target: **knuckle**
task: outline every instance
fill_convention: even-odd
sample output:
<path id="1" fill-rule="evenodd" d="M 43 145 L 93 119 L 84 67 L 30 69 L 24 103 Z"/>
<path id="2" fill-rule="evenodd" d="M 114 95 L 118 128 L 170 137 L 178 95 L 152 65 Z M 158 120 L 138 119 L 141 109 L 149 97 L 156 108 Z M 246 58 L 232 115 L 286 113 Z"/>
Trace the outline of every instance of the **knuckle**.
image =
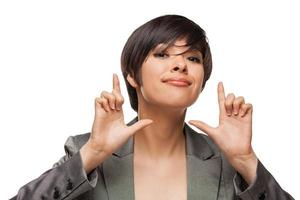
<path id="1" fill-rule="evenodd" d="M 122 103 L 124 102 L 124 99 L 122 95 L 118 92 L 113 92 L 114 96 L 116 101 Z"/>
<path id="2" fill-rule="evenodd" d="M 108 102 L 109 101 L 105 98 L 102 98 L 101 101 L 103 104 L 107 104 Z"/>
<path id="3" fill-rule="evenodd" d="M 120 93 L 119 90 L 115 89 L 113 89 L 112 92 L 115 93 Z"/>
<path id="4" fill-rule="evenodd" d="M 115 99 L 116 99 L 114 95 L 109 95 L 108 97 L 110 101 L 115 101 Z"/>
<path id="5" fill-rule="evenodd" d="M 233 93 L 229 93 L 227 96 L 227 98 L 235 98 L 235 95 Z"/>
<path id="6" fill-rule="evenodd" d="M 242 108 L 244 111 L 251 109 L 252 109 L 252 105 L 250 104 L 244 104 Z"/>
<path id="7" fill-rule="evenodd" d="M 113 95 L 118 96 L 122 96 L 121 93 L 115 90 L 113 90 L 112 93 Z"/>
<path id="8" fill-rule="evenodd" d="M 237 100 L 240 102 L 244 102 L 245 100 L 243 96 L 239 96 L 238 98 L 237 96 Z"/>
<path id="9" fill-rule="evenodd" d="M 227 107 L 231 107 L 232 105 L 232 101 L 228 100 L 225 101 L 225 106 Z"/>
<path id="10" fill-rule="evenodd" d="M 102 91 L 100 95 L 102 97 L 107 96 L 105 95 L 109 92 L 103 91 Z"/>
<path id="11" fill-rule="evenodd" d="M 95 102 L 99 102 L 100 100 L 99 96 L 98 98 L 97 96 L 94 100 Z"/>
<path id="12" fill-rule="evenodd" d="M 247 109 L 247 107 L 246 106 L 242 106 L 241 111 L 242 109 L 243 114 Z"/>
<path id="13" fill-rule="evenodd" d="M 115 100 L 115 96 L 112 94 L 108 92 L 104 91 L 101 93 L 101 97 L 105 99 L 108 99 L 110 101 L 114 101 Z"/>
<path id="14" fill-rule="evenodd" d="M 237 98 L 233 103 L 234 106 L 238 106 L 242 104 L 243 103 L 243 99 L 239 98 L 240 99 Z"/>
<path id="15" fill-rule="evenodd" d="M 95 101 L 94 100 L 95 104 L 102 104 L 102 99 L 98 97 L 94 99 L 96 100 Z"/>
<path id="16" fill-rule="evenodd" d="M 124 103 L 124 99 L 121 95 L 118 99 L 118 102 L 123 103 Z"/>
<path id="17" fill-rule="evenodd" d="M 234 101 L 233 104 L 233 106 L 237 106 L 241 103 L 238 101 Z"/>
<path id="18" fill-rule="evenodd" d="M 228 110 L 231 110 L 232 108 L 232 104 L 225 104 L 225 108 Z"/>

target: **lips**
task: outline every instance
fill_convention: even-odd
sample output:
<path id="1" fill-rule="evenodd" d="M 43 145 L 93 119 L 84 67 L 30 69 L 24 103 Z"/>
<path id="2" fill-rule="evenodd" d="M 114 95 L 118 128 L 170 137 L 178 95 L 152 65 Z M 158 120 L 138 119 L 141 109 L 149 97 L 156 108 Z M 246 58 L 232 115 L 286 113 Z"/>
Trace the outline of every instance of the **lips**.
<path id="1" fill-rule="evenodd" d="M 187 86 L 191 85 L 191 81 L 185 78 L 175 77 L 171 77 L 173 78 L 168 78 L 163 80 L 163 82 L 171 84 L 177 86 Z"/>

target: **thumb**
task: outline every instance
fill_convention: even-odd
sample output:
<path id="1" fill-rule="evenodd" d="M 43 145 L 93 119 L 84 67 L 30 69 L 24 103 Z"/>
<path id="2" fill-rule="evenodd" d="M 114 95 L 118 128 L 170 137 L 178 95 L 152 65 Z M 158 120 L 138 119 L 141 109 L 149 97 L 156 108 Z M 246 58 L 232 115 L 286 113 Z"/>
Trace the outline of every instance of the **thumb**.
<path id="1" fill-rule="evenodd" d="M 203 122 L 198 120 L 190 120 L 188 123 L 196 127 L 205 133 L 209 136 L 213 134 L 214 130 L 214 128 Z"/>
<path id="2" fill-rule="evenodd" d="M 130 135 L 134 135 L 138 130 L 139 132 L 139 130 L 144 128 L 154 122 L 152 121 L 154 120 L 147 119 L 143 119 L 138 121 L 132 125 L 128 127 L 129 133 Z"/>

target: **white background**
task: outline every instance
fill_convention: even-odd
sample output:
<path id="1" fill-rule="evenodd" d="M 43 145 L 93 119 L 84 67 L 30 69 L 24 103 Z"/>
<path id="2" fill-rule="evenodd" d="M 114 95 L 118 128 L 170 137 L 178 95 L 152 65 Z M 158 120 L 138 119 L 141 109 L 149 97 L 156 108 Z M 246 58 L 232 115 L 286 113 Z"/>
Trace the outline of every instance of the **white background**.
<path id="1" fill-rule="evenodd" d="M 299 8 L 295 1 L 187 1 L 152 1 L 73 1 L 54 0 L 50 1 L 32 0 L 23 1 L 3 0 L 0 4 L 0 147 L 1 156 L 0 185 L 0 199 L 6 199 L 16 194 L 19 188 L 45 171 L 64 154 L 63 145 L 68 136 L 89 132 L 91 128 L 94 113 L 93 100 L 103 90 L 112 90 L 112 72 L 117 73 L 121 79 L 123 94 L 126 100 L 124 106 L 127 122 L 136 115 L 130 108 L 125 85 L 121 75 L 119 60 L 122 48 L 132 31 L 150 19 L 165 14 L 181 14 L 193 20 L 206 30 L 211 46 L 214 64 L 212 75 L 198 101 L 189 109 L 186 120 L 193 119 L 202 120 L 212 125 L 217 125 L 218 117 L 218 107 L 216 90 L 218 81 L 224 81 L 225 90 L 245 97 L 246 101 L 254 104 L 253 137 L 253 146 L 259 158 L 280 184 L 296 199 L 300 199 L 299 184 L 299 102 L 300 34 L 299 21 L 300 17 Z"/>

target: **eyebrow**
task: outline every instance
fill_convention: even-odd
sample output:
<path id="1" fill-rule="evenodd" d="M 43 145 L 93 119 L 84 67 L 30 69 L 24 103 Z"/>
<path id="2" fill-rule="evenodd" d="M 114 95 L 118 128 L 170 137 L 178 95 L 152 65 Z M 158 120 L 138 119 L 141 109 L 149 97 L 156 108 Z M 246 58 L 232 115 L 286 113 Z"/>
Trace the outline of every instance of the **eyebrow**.
<path id="1" fill-rule="evenodd" d="M 161 50 L 165 51 L 168 47 L 170 45 L 163 43 L 159 44 L 152 50 L 155 51 L 163 51 Z"/>
<path id="2" fill-rule="evenodd" d="M 181 47 L 190 46 L 186 44 L 182 45 L 179 45 L 173 44 L 173 46 L 177 47 Z"/>
<path id="3" fill-rule="evenodd" d="M 184 47 L 187 45 L 172 45 L 168 47 L 168 44 L 160 43 L 162 44 L 158 44 L 153 50 L 154 51 L 165 51 L 169 48 L 173 46 L 178 47 Z M 171 54 L 174 55 L 181 55 L 187 53 L 193 53 L 197 54 L 197 56 L 203 57 L 202 53 L 198 49 L 192 48 L 191 47 L 189 48 L 185 51 L 182 52 L 178 54 Z"/>
<path id="4" fill-rule="evenodd" d="M 188 52 L 197 54 L 199 56 L 203 57 L 202 52 L 196 49 L 192 48 L 189 49 L 183 53 L 188 53 Z"/>

